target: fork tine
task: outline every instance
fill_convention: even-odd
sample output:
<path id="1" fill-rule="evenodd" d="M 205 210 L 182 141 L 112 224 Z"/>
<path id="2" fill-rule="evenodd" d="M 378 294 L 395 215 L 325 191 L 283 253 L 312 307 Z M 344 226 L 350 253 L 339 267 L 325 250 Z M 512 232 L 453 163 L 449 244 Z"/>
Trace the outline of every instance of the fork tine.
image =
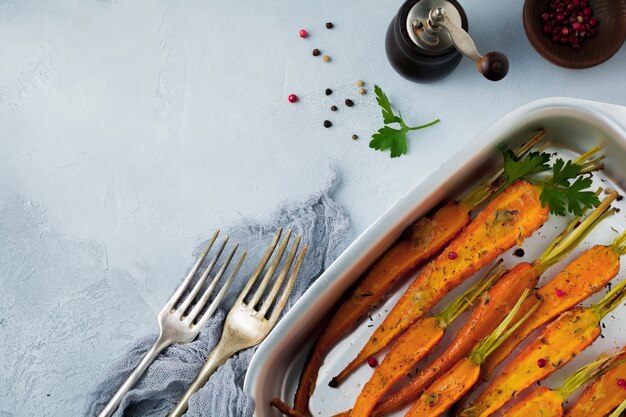
<path id="1" fill-rule="evenodd" d="M 252 274 L 245 286 L 242 290 L 237 299 L 235 303 L 242 303 L 244 299 L 258 278 L 265 267 L 271 256 L 277 244 L 282 233 L 282 228 L 279 228 L 275 234 L 273 239 L 270 245 L 267 249 L 262 259 L 257 268 Z"/>
<path id="2" fill-rule="evenodd" d="M 217 230 L 211 238 L 209 242 L 192 268 L 188 274 L 172 296 L 167 302 L 164 309 L 172 310 L 175 305 L 179 300 L 198 270 L 208 254 L 217 237 L 221 230 Z"/>
<path id="3" fill-rule="evenodd" d="M 284 264 L 280 272 L 273 285 L 271 290 L 263 302 L 262 306 L 257 313 L 253 313 L 254 315 L 258 314 L 259 317 L 264 317 L 274 301 L 290 269 L 298 249 L 301 240 L 301 236 L 297 236 L 295 241 L 292 246 L 288 254 Z"/>
<path id="4" fill-rule="evenodd" d="M 282 294 L 280 298 L 276 304 L 272 313 L 268 321 L 272 326 L 278 319 L 287 302 L 288 298 L 292 291 L 300 269 L 307 251 L 309 247 L 305 244 L 299 255 L 297 259 L 294 267 L 289 278 Z"/>
<path id="5" fill-rule="evenodd" d="M 290 239 L 292 231 L 288 230 L 285 237 L 283 239 L 277 253 L 274 255 L 273 260 L 266 272 L 262 280 L 248 304 L 252 309 L 254 309 L 268 285 L 276 270 L 282 258 Z"/>
<path id="6" fill-rule="evenodd" d="M 215 266 L 225 247 L 229 239 L 228 236 L 226 236 L 217 252 L 211 260 L 209 264 L 196 283 L 191 291 L 186 297 L 185 299 L 178 308 L 181 313 L 181 319 L 185 313 L 204 284 Z"/>
<path id="7" fill-rule="evenodd" d="M 239 246 L 237 243 L 230 252 L 220 268 L 211 282 L 205 290 L 202 295 L 199 299 L 194 305 L 192 309 L 187 316 L 186 319 L 192 322 L 205 305 L 221 279 L 229 265 Z"/>
<path id="8" fill-rule="evenodd" d="M 204 312 L 199 320 L 196 320 L 195 326 L 202 328 L 213 314 L 225 296 L 227 292 L 235 278 L 247 255 L 247 251 L 244 251 L 238 262 L 228 278 L 218 293 L 205 312 Z"/>

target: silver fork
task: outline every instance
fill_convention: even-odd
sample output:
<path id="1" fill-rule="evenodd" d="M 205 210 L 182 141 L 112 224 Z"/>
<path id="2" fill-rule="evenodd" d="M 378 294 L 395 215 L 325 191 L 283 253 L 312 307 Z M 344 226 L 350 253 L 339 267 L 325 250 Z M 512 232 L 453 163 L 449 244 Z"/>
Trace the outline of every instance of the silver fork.
<path id="1" fill-rule="evenodd" d="M 213 372 L 235 353 L 260 343 L 267 335 L 277 321 L 280 314 L 283 309 L 292 290 L 307 250 L 306 244 L 302 249 L 294 262 L 301 237 L 297 236 L 277 277 L 271 289 L 264 300 L 260 303 L 262 297 L 277 269 L 289 242 L 291 235 L 291 231 L 287 232 L 273 260 L 254 293 L 248 302 L 244 302 L 255 283 L 263 271 L 279 241 L 282 229 L 279 229 L 256 269 L 238 297 L 225 320 L 221 338 L 209 355 L 199 373 L 176 406 L 167 417 L 181 417 L 187 409 L 190 397 L 201 388 L 202 388 Z M 281 294 L 276 302 L 276 299 L 290 270 L 292 263 L 293 267 Z M 266 317 L 273 303 L 274 307 L 270 315 Z"/>
<path id="2" fill-rule="evenodd" d="M 226 259 L 210 283 L 196 303 L 192 306 L 193 301 L 199 293 L 219 259 L 228 241 L 228 237 L 226 237 L 207 267 L 189 293 L 184 295 L 208 254 L 219 233 L 219 229 L 212 237 L 193 267 L 159 314 L 157 319 L 159 324 L 159 336 L 140 362 L 100 413 L 97 417 L 110 417 L 118 407 L 123 397 L 135 384 L 159 354 L 170 345 L 177 343 L 189 343 L 195 339 L 206 322 L 213 314 L 225 296 L 240 268 L 246 256 L 245 251 L 211 303 L 206 307 L 212 294 L 230 263 L 238 248 L 238 244 L 231 250 Z M 201 313 L 206 306 L 205 312 Z"/>

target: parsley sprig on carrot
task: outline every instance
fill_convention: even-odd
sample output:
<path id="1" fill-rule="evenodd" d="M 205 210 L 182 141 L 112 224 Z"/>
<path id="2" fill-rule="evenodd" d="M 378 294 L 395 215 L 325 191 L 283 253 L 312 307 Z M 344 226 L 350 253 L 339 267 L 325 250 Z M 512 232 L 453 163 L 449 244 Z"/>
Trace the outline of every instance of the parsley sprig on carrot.
<path id="1" fill-rule="evenodd" d="M 540 276 L 552 266 L 570 253 L 601 221 L 615 212 L 610 206 L 616 195 L 611 194 L 600 205 L 581 222 L 579 217 L 574 218 L 563 231 L 538 259 L 531 263 L 523 262 L 516 265 L 488 290 L 477 305 L 468 320 L 445 351 L 426 368 L 417 374 L 409 383 L 377 405 L 372 414 L 374 416 L 382 416 L 398 410 L 417 399 L 428 385 L 460 359 L 468 354 L 473 346 L 482 338 L 489 334 L 510 310 L 525 289 L 531 290 L 536 286 Z M 532 307 L 534 297 L 526 301 L 526 308 Z M 396 349 L 395 345 L 387 355 L 392 354 Z"/>
<path id="2" fill-rule="evenodd" d="M 568 176 L 575 171 L 568 168 L 568 175 L 561 174 L 562 168 L 552 168 L 552 174 L 539 180 L 514 179 L 521 173 L 511 173 L 512 166 L 517 167 L 522 160 L 509 159 L 509 164 L 504 166 L 505 184 L 512 182 L 494 198 L 485 207 L 448 246 L 445 250 L 424 267 L 359 353 L 340 373 L 331 380 L 329 386 L 337 386 L 370 357 L 378 353 L 413 323 L 419 319 L 449 292 L 503 253 L 536 231 L 548 218 L 549 207 L 541 196 L 547 189 L 547 185 L 554 181 L 562 185 L 569 181 Z M 568 201 L 568 209 L 580 214 L 587 204 L 592 207 L 600 202 L 594 192 L 576 190 L 572 192 L 561 193 L 556 201 L 557 207 L 554 211 L 558 214 L 560 210 L 558 204 Z M 573 162 L 561 164 L 558 158 L 555 164 L 575 166 L 579 176 L 584 174 L 587 169 L 584 165 L 600 148 L 594 148 Z M 538 160 L 530 172 L 536 174 L 545 169 L 544 164 L 545 157 L 540 158 L 532 152 L 529 156 Z M 584 178 L 584 183 L 590 186 L 591 182 Z M 573 195 L 577 195 L 576 200 L 569 199 Z M 555 187 L 551 192 L 557 192 Z"/>
<path id="3" fill-rule="evenodd" d="M 503 187 L 505 180 L 505 170 L 501 169 L 470 192 L 461 200 L 449 203 L 438 209 L 431 216 L 424 216 L 411 225 L 395 244 L 373 264 L 359 281 L 355 289 L 348 293 L 333 315 L 314 345 L 302 371 L 295 397 L 294 408 L 302 413 L 311 415 L 308 409 L 309 399 L 315 387 L 319 370 L 327 353 L 343 336 L 354 328 L 359 319 L 363 316 L 386 295 L 393 286 L 410 272 L 441 251 L 451 240 L 457 236 L 470 221 L 470 213 Z M 523 158 L 543 137 L 545 132 L 539 131 L 535 136 L 521 147 L 515 154 L 515 158 Z"/>

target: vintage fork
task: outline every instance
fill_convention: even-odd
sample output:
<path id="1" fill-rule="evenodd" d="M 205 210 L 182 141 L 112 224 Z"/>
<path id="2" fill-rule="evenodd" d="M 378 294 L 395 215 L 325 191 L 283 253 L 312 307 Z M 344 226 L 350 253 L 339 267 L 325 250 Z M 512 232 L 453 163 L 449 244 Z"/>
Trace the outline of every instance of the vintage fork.
<path id="1" fill-rule="evenodd" d="M 238 248 L 238 244 L 231 250 L 226 259 L 208 286 L 195 304 L 191 306 L 216 264 L 228 241 L 228 237 L 226 237 L 207 267 L 189 293 L 184 295 L 208 254 L 219 234 L 219 230 L 214 234 L 189 273 L 158 315 L 159 330 L 159 336 L 138 365 L 99 414 L 98 417 L 110 417 L 118 407 L 123 397 L 135 384 L 159 354 L 170 345 L 177 343 L 189 343 L 195 339 L 206 322 L 213 314 L 225 296 L 240 268 L 246 256 L 245 251 L 211 303 L 206 307 L 212 294 L 230 263 Z M 205 312 L 201 313 L 205 307 Z"/>
<path id="2" fill-rule="evenodd" d="M 264 269 L 277 245 L 282 231 L 278 230 L 271 244 L 232 307 L 225 321 L 220 341 L 211 352 L 199 373 L 176 406 L 167 417 L 178 417 L 183 415 L 187 409 L 190 397 L 201 388 L 202 388 L 213 372 L 235 353 L 260 343 L 267 335 L 277 321 L 280 314 L 283 309 L 292 290 L 307 250 L 306 244 L 302 249 L 294 262 L 301 237 L 297 236 L 277 277 L 271 289 L 264 300 L 260 302 L 263 295 L 279 265 L 291 236 L 291 231 L 287 232 L 273 260 L 249 301 L 245 302 L 247 296 Z M 293 263 L 293 268 L 278 300 L 276 299 Z M 273 303 L 272 313 L 266 318 L 268 312 Z"/>

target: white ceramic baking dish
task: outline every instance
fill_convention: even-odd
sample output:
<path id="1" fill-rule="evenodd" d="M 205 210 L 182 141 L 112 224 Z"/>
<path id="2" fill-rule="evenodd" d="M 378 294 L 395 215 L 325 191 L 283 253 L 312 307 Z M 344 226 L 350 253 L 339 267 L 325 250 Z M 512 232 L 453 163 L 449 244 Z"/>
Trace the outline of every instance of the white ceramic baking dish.
<path id="1" fill-rule="evenodd" d="M 605 172 L 597 179 L 598 185 L 613 187 L 623 192 L 626 187 L 626 107 L 566 98 L 550 98 L 532 102 L 513 111 L 479 134 L 431 175 L 415 187 L 396 203 L 349 246 L 346 250 L 321 276 L 292 308 L 258 349 L 248 371 L 244 387 L 246 393 L 255 400 L 257 417 L 267 417 L 280 415 L 270 406 L 271 398 L 279 396 L 291 404 L 301 369 L 312 342 L 317 335 L 320 322 L 346 289 L 362 274 L 365 269 L 395 241 L 405 228 L 441 202 L 459 196 L 501 160 L 500 150 L 504 147 L 516 147 L 531 137 L 538 128 L 546 129 L 546 140 L 553 142 L 560 154 L 573 156 L 601 142 L 607 153 Z M 327 387 L 328 379 L 343 367 L 356 353 L 404 289 L 400 289 L 370 318 L 331 351 L 320 371 L 317 389 L 311 401 L 311 407 L 316 416 L 328 417 L 351 406 L 362 385 L 373 372 L 366 366 L 354 374 L 338 390 Z M 560 379 L 597 354 L 626 344 L 626 307 L 619 307 L 607 321 L 604 336 L 572 363 L 557 372 L 547 383 Z M 572 253 L 566 262 L 593 243 L 608 244 L 615 236 L 615 231 L 626 229 L 626 209 L 606 221 L 588 237 L 584 245 Z M 558 231 L 557 226 L 564 220 L 554 219 L 524 243 L 527 261 L 535 258 Z M 557 265 L 543 279 L 552 277 L 563 266 Z M 624 266 L 616 281 L 626 276 Z M 516 261 L 505 256 L 508 266 Z M 448 330 L 449 337 L 454 336 L 455 328 Z M 453 293 L 439 304 L 444 306 Z"/>

